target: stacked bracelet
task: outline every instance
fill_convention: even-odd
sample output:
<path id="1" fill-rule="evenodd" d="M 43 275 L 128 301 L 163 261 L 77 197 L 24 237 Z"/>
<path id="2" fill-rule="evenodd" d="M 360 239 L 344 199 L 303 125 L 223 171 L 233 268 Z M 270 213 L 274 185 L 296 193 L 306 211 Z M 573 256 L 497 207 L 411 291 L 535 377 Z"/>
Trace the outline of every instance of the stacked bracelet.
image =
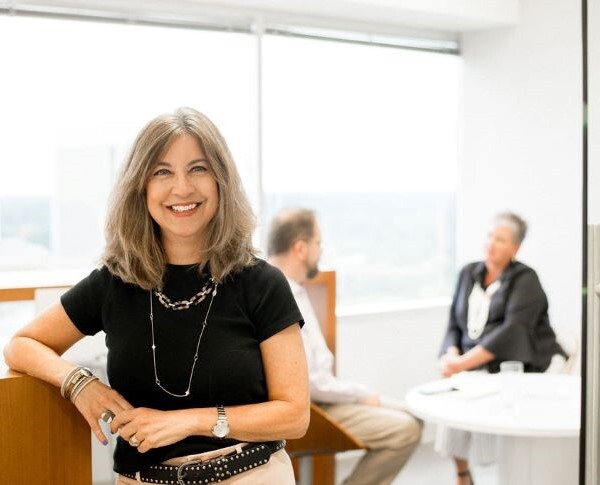
<path id="1" fill-rule="evenodd" d="M 77 396 L 87 385 L 96 380 L 98 380 L 98 377 L 94 376 L 91 370 L 85 367 L 76 367 L 70 371 L 64 379 L 61 386 L 61 396 L 69 400 L 74 403 Z"/>

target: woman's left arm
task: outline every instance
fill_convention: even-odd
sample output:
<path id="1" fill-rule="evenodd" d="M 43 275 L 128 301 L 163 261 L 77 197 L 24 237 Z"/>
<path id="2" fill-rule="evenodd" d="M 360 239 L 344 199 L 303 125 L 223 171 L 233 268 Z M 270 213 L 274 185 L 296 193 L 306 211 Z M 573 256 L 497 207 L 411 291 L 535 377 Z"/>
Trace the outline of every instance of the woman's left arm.
<path id="1" fill-rule="evenodd" d="M 462 355 L 454 354 L 445 354 L 440 360 L 440 364 L 442 375 L 449 377 L 456 373 L 477 368 L 495 359 L 495 355 L 482 346 L 478 345 Z"/>
<path id="2" fill-rule="evenodd" d="M 256 442 L 299 438 L 304 435 L 309 424 L 310 406 L 306 360 L 299 325 L 294 324 L 266 339 L 260 345 L 268 392 L 268 401 L 262 403 L 225 407 L 230 429 L 228 437 L 243 441 Z M 134 435 L 141 443 L 138 448 L 140 452 L 174 443 L 192 435 L 213 436 L 211 431 L 217 420 L 217 408 L 187 409 L 166 412 L 144 408 L 138 408 L 128 411 L 121 411 L 111 424 L 112 432 L 118 432 L 127 441 Z"/>
<path id="3" fill-rule="evenodd" d="M 269 401 L 253 405 L 228 407 L 227 411 L 232 437 L 244 441 L 262 441 L 282 439 L 296 439 L 304 436 L 309 423 L 310 413 L 310 400 L 306 359 L 299 324 L 294 324 L 263 341 L 260 345 L 267 385 Z M 201 424 L 208 427 L 208 435 L 216 420 L 216 411 L 211 410 L 208 422 Z"/>

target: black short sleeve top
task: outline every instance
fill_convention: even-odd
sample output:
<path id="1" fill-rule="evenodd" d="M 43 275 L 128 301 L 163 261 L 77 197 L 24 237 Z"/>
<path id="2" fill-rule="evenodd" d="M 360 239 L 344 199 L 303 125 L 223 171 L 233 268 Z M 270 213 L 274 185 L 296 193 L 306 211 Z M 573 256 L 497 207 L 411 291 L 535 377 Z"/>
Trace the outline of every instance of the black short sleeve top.
<path id="1" fill-rule="evenodd" d="M 68 316 L 82 333 L 90 336 L 104 329 L 108 351 L 107 373 L 110 385 L 119 392 L 134 406 L 164 410 L 250 404 L 269 400 L 259 344 L 292 324 L 303 322 L 287 281 L 280 271 L 262 260 L 257 260 L 256 264 L 228 277 L 218 286 L 200 344 L 189 396 L 181 398 L 169 395 L 157 386 L 151 345 L 150 292 L 114 276 L 104 267 L 93 272 L 62 296 L 61 302 Z M 210 296 L 196 306 L 180 311 L 165 308 L 153 294 L 152 298 L 157 376 L 164 387 L 176 394 L 183 394 L 187 389 L 202 324 L 211 300 Z M 218 440 L 210 437 L 194 436 L 177 443 L 141 454 L 119 437 L 115 454 L 115 471 L 131 473 L 173 457 L 199 453 L 234 444 L 236 440 Z M 188 299 L 201 290 L 210 276 L 207 271 L 200 273 L 197 265 L 167 265 L 163 291 L 172 301 Z"/>

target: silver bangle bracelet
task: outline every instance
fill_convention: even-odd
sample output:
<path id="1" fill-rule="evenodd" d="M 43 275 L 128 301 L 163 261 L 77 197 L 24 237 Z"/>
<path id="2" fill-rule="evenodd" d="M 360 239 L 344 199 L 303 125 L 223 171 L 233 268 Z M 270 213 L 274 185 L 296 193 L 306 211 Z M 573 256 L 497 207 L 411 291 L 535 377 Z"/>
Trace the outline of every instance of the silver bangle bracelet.
<path id="1" fill-rule="evenodd" d="M 79 382 L 86 377 L 90 377 L 94 375 L 89 368 L 79 366 L 71 370 L 64 379 L 61 386 L 61 396 L 66 399 L 69 399 L 70 395 Z"/>
<path id="2" fill-rule="evenodd" d="M 61 396 L 66 399 L 66 392 L 68 385 L 73 377 L 81 368 L 82 367 L 75 367 L 66 375 L 62 382 L 60 390 Z"/>
<path id="3" fill-rule="evenodd" d="M 77 387 L 72 390 L 70 394 L 69 398 L 72 403 L 75 403 L 75 401 L 80 392 L 89 384 L 94 381 L 99 380 L 99 378 L 95 376 L 91 375 L 93 376 L 87 376 L 82 380 L 78 383 Z"/>

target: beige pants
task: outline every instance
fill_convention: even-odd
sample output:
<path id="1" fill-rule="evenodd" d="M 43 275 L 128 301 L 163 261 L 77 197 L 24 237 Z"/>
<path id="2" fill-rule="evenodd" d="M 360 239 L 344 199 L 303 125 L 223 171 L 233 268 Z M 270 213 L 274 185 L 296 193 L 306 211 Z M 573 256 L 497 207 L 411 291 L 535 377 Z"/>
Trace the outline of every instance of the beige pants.
<path id="1" fill-rule="evenodd" d="M 320 404 L 327 412 L 350 432 L 367 446 L 368 450 L 344 484 L 349 485 L 390 485 L 419 443 L 421 432 L 421 423 L 411 415 L 402 410 L 356 404 Z"/>
<path id="2" fill-rule="evenodd" d="M 251 470 L 242 473 L 220 483 L 226 484 L 245 485 L 294 485 L 295 482 L 292 464 L 284 448 L 271 455 L 268 463 Z M 201 459 L 206 460 L 219 457 L 240 449 L 238 445 L 200 454 L 177 458 L 172 459 L 164 462 L 164 464 L 173 465 L 179 465 L 188 461 Z M 133 479 L 118 475 L 116 479 L 116 485 L 153 485 L 142 481 L 139 478 Z"/>

